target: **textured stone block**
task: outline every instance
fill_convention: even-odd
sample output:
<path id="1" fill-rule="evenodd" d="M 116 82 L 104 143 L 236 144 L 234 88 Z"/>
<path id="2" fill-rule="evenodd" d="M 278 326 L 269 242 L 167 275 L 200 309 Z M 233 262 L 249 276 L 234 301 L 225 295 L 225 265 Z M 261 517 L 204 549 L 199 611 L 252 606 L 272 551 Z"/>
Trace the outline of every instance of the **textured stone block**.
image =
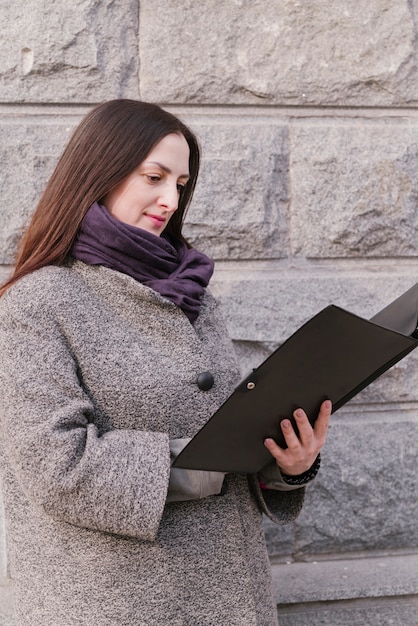
<path id="1" fill-rule="evenodd" d="M 301 563 L 277 564 L 273 565 L 273 582 L 276 594 L 280 626 L 352 626 L 415 626 L 418 608 L 417 583 L 417 554 L 395 555 L 391 556 L 370 554 L 344 560 L 339 559 Z"/>
<path id="2" fill-rule="evenodd" d="M 29 218 L 33 211 L 47 181 L 78 119 L 72 116 L 51 120 L 41 116 L 37 119 L 31 121 L 22 118 L 10 119 L 5 118 L 0 126 L 0 158 L 3 169 L 0 239 L 0 263 L 5 264 L 12 263 L 19 239 Z"/>
<path id="3" fill-rule="evenodd" d="M 245 264 L 234 267 L 218 265 L 211 283 L 212 291 L 221 301 L 232 338 L 238 341 L 281 343 L 307 320 L 329 304 L 335 304 L 368 319 L 417 282 L 417 277 L 413 270 L 396 273 L 382 270 L 372 271 L 360 270 L 353 272 L 329 268 L 321 270 L 307 268 L 303 271 L 293 270 L 286 265 L 266 268 Z"/>
<path id="4" fill-rule="evenodd" d="M 207 122 L 191 118 L 190 123 L 198 136 L 202 147 L 202 167 L 193 202 L 186 220 L 185 234 L 195 246 L 217 259 L 254 259 L 278 258 L 287 255 L 287 217 L 288 197 L 287 178 L 288 164 L 286 127 L 279 124 L 269 123 L 254 123 L 254 118 L 227 117 L 220 122 Z"/>
<path id="5" fill-rule="evenodd" d="M 10 581 L 6 580 L 0 579 L 0 626 L 14 626 L 15 622 L 13 609 L 12 592 L 12 588 L 10 584 Z"/>
<path id="6" fill-rule="evenodd" d="M 11 270 L 11 268 L 6 266 L 0 266 L 0 284 L 1 284 L 5 281 L 6 281 L 10 274 Z"/>
<path id="7" fill-rule="evenodd" d="M 399 409 L 395 412 L 355 413 L 333 416 L 326 446 L 322 454 L 322 466 L 318 478 L 308 487 L 305 505 L 299 518 L 294 522 L 296 540 L 293 553 L 299 558 L 308 555 L 355 553 L 366 551 L 413 550 L 418 548 L 418 529 L 416 523 L 416 507 L 418 491 L 418 481 L 416 469 L 416 441 L 418 434 L 418 420 L 416 411 L 402 413 Z M 280 536 L 276 545 L 275 528 L 270 528 L 267 533 L 271 555 L 281 549 Z"/>
<path id="8" fill-rule="evenodd" d="M 36 102 L 97 102 L 114 97 L 136 96 L 138 92 L 138 70 L 137 35 L 139 3 L 135 0 L 79 0 L 69 3 L 64 0 L 48 3 L 32 0 L 20 1 L 14 2 L 2 2 L 1 10 L 2 24 L 6 27 L 0 40 L 0 101 L 7 102 L 25 101 Z"/>
<path id="9" fill-rule="evenodd" d="M 0 486 L 0 580 L 6 577 L 7 571 L 7 566 L 6 543 L 5 523 L 4 516 L 4 510 L 2 497 L 1 492 L 1 484 Z"/>
<path id="10" fill-rule="evenodd" d="M 146 0 L 141 2 L 140 25 L 140 77 L 142 98 L 155 101 L 168 102 L 282 104 L 383 105 L 416 102 L 418 98 L 418 81 L 414 56 L 415 50 L 414 19 L 413 10 L 407 0 L 360 0 L 354 4 L 330 3 L 326 1 L 263 0 L 226 2 L 222 0 L 200 3 L 187 0 L 180 4 L 175 0 Z M 168 42 L 169 55 L 155 53 L 155 31 L 160 41 Z"/>
<path id="11" fill-rule="evenodd" d="M 398 593 L 410 598 L 416 595 L 418 579 L 417 569 L 418 561 L 418 553 L 399 555 L 381 555 L 371 552 L 351 559 L 322 560 L 306 562 L 288 562 L 284 564 L 274 564 L 272 569 L 274 585 L 278 603 L 291 605 L 305 601 L 311 603 L 322 601 L 340 601 L 358 598 L 370 599 L 395 597 Z M 377 625 L 381 622 L 372 622 Z"/>
<path id="12" fill-rule="evenodd" d="M 339 626 L 417 626 L 418 599 L 416 595 L 408 597 L 400 594 L 399 597 L 344 601 L 310 603 L 294 606 L 282 605 L 278 608 L 279 626 Z M 329 578 L 325 584 L 329 585 Z"/>
<path id="13" fill-rule="evenodd" d="M 340 257 L 395 257 L 416 256 L 418 252 L 418 214 L 417 210 L 418 182 L 416 174 L 418 165 L 418 123 L 393 121 L 389 123 L 378 121 L 358 123 L 346 120 L 340 122 L 296 123 L 290 131 L 290 166 L 292 182 L 292 201 L 291 224 L 293 253 L 305 257 L 325 258 Z"/>

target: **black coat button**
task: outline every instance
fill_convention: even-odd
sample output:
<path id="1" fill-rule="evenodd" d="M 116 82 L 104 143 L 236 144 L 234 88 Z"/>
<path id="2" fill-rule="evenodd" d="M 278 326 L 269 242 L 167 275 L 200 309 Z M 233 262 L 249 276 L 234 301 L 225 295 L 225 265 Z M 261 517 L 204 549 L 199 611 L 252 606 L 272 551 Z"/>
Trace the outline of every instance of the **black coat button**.
<path id="1" fill-rule="evenodd" d="M 200 390 L 205 391 L 211 389 L 214 383 L 214 378 L 213 376 L 210 372 L 206 371 L 199 374 L 197 379 L 197 383 Z"/>

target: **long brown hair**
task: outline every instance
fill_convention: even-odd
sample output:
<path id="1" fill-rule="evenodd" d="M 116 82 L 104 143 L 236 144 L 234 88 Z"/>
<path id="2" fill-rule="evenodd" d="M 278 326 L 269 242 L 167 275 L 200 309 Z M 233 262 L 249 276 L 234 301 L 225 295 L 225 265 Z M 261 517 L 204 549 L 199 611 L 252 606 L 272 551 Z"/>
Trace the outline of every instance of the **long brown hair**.
<path id="1" fill-rule="evenodd" d="M 96 107 L 86 116 L 75 130 L 56 167 L 43 193 L 19 246 L 13 274 L 0 289 L 0 296 L 14 283 L 27 274 L 47 265 L 61 265 L 70 252 L 83 218 L 91 205 L 102 198 L 143 162 L 156 144 L 168 134 L 179 133 L 185 137 L 190 149 L 189 167 L 190 178 L 180 196 L 178 208 L 167 225 L 166 232 L 175 238 L 183 239 L 182 230 L 185 213 L 191 201 L 199 170 L 200 154 L 197 139 L 190 129 L 175 116 L 154 104 L 125 99 L 108 101 Z"/>

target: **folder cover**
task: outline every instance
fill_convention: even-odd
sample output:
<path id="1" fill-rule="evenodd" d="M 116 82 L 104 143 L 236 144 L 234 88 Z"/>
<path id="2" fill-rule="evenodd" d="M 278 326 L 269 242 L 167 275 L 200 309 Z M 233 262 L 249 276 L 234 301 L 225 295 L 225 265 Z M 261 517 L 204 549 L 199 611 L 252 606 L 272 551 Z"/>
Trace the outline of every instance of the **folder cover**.
<path id="1" fill-rule="evenodd" d="M 298 407 L 303 407 L 312 425 L 317 417 L 321 401 L 331 399 L 334 412 L 418 346 L 418 340 L 415 336 L 418 316 L 418 283 L 368 321 L 335 305 L 329 305 L 302 326 L 239 384 L 231 395 L 187 445 L 173 462 L 173 467 L 243 473 L 257 473 L 273 458 L 262 443 L 266 437 L 271 437 L 284 448 L 285 444 L 279 424 L 282 419 L 289 418 L 295 427 L 293 412 Z"/>

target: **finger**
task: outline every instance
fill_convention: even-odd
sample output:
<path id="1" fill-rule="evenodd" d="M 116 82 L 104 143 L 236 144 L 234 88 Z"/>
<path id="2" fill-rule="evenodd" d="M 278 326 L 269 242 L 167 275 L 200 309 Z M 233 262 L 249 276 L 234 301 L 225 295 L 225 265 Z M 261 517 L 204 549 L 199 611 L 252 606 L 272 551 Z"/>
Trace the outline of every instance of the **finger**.
<path id="1" fill-rule="evenodd" d="M 290 447 L 296 448 L 300 448 L 300 442 L 293 428 L 291 423 L 289 419 L 285 419 L 280 422 L 280 426 L 286 443 L 287 449 Z M 277 459 L 282 456 L 287 454 L 285 449 L 279 446 L 273 438 L 267 438 L 264 440 L 264 444 L 274 457 Z"/>
<path id="2" fill-rule="evenodd" d="M 305 412 L 300 407 L 294 411 L 293 416 L 294 417 L 299 434 L 299 438 L 302 444 L 302 445 L 306 445 L 313 441 L 314 435 L 314 431 Z"/>
<path id="3" fill-rule="evenodd" d="M 280 457 L 280 452 L 283 452 L 282 448 L 280 448 L 276 442 L 271 438 L 267 438 L 263 441 L 265 446 L 274 457 L 276 459 L 279 455 Z"/>
<path id="4" fill-rule="evenodd" d="M 290 475 L 303 473 L 313 463 L 310 459 L 311 453 L 307 457 L 306 449 L 302 446 L 298 437 L 292 426 L 290 420 L 286 419 L 281 421 L 280 425 L 287 445 L 286 449 L 279 447 L 272 438 L 267 438 L 264 443 L 266 447 L 272 455 L 281 469 L 285 473 Z"/>
<path id="5" fill-rule="evenodd" d="M 285 419 L 280 422 L 280 426 L 288 449 L 293 450 L 298 450 L 301 446 L 301 442 L 292 425 L 289 419 Z"/>
<path id="6" fill-rule="evenodd" d="M 271 438 L 267 438 L 264 440 L 264 444 L 276 462 L 280 466 L 285 465 L 288 452 L 282 448 Z"/>
<path id="7" fill-rule="evenodd" d="M 332 404 L 330 400 L 325 400 L 321 405 L 317 420 L 316 421 L 314 427 L 314 432 L 316 438 L 322 446 L 325 442 L 327 431 L 329 426 L 332 409 Z"/>
<path id="8" fill-rule="evenodd" d="M 301 408 L 297 409 L 294 413 L 295 420 L 299 433 L 300 440 L 303 445 L 310 445 L 316 438 L 321 444 L 321 448 L 325 441 L 327 430 L 329 425 L 330 417 L 332 410 L 332 404 L 330 400 L 325 400 L 321 405 L 318 415 L 313 428 L 306 414 Z"/>

